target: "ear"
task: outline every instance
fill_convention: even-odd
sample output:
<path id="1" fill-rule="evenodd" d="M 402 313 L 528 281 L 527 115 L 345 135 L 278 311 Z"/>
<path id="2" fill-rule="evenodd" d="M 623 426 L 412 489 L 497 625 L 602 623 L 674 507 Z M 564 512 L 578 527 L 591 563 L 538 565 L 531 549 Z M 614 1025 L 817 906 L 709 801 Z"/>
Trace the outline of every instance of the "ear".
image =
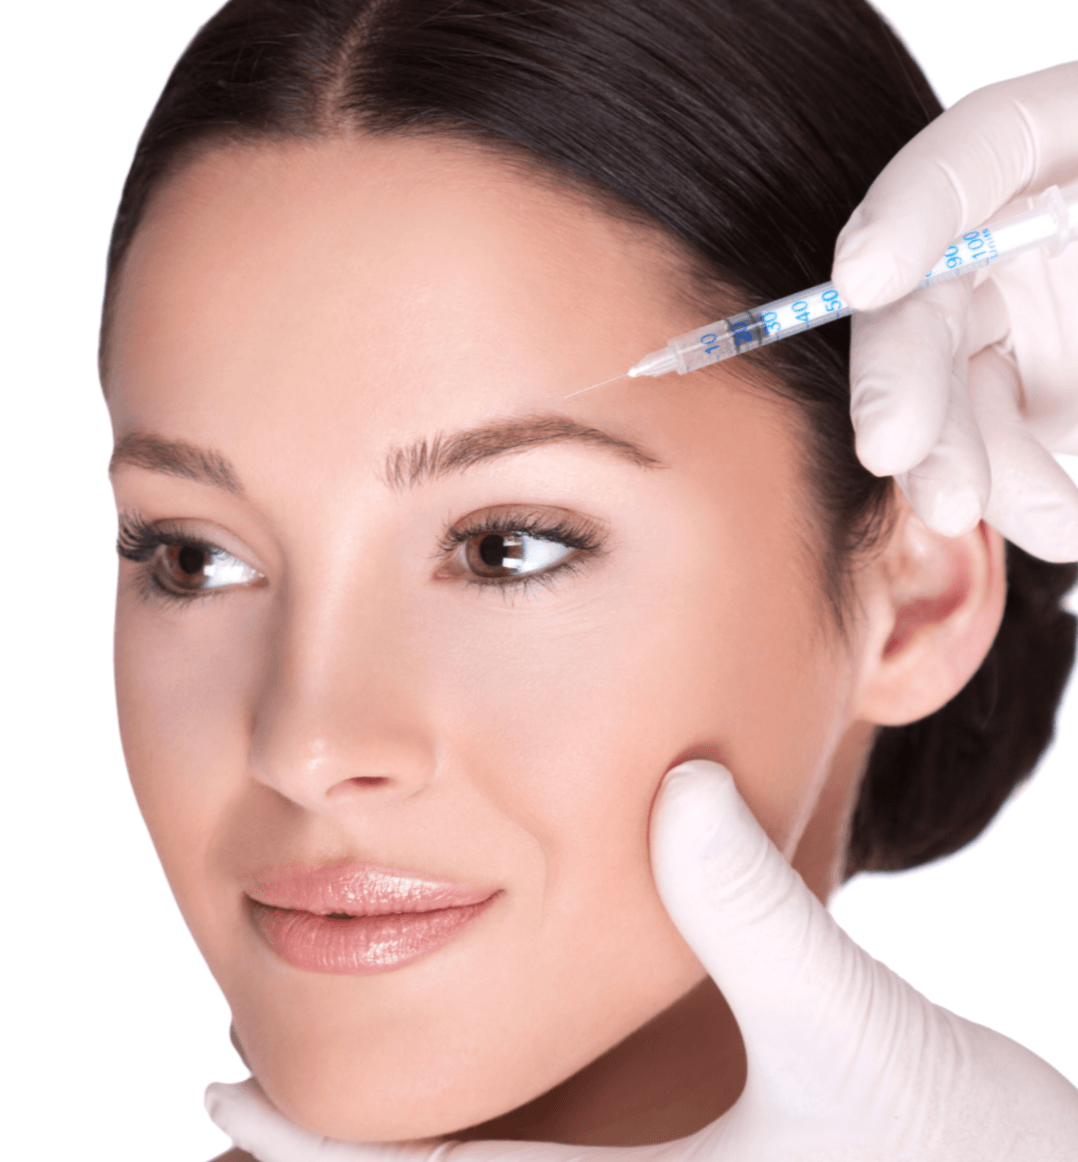
<path id="1" fill-rule="evenodd" d="M 854 717 L 878 725 L 904 725 L 933 713 L 958 693 L 978 669 L 993 642 L 1001 622 L 1006 595 L 1005 543 L 1001 535 L 983 523 L 956 537 L 946 537 L 925 526 L 899 494 L 899 515 L 887 547 L 868 567 L 862 594 L 868 624 Z"/>

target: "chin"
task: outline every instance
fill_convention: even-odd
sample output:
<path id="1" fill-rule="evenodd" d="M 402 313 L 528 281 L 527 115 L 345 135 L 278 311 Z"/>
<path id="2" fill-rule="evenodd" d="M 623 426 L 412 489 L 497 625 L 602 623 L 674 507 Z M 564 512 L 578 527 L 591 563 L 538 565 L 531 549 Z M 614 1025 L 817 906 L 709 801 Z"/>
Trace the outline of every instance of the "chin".
<path id="1" fill-rule="evenodd" d="M 398 1084 L 383 1076 L 371 1090 L 349 1078 L 336 1077 L 324 1069 L 256 1071 L 260 1084 L 274 1105 L 293 1121 L 318 1134 L 347 1141 L 399 1142 L 449 1136 L 513 1110 L 538 1095 L 521 1088 L 518 1101 L 493 1080 L 470 1070 L 448 1077 L 440 1077 L 424 1063 L 413 1066 L 411 1077 L 398 1079 Z M 495 1091 L 502 1091 L 500 1102 Z"/>
<path id="2" fill-rule="evenodd" d="M 287 1117 L 313 1132 L 341 1140 L 393 1142 L 447 1136 L 510 1112 L 556 1085 L 567 1071 L 551 1060 L 536 1061 L 535 1055 L 503 1045 L 493 1052 L 476 1039 L 409 1036 L 408 1029 L 356 1030 L 344 1037 L 297 1023 L 281 1029 L 261 1020 L 252 1036 L 239 1026 L 245 1057 L 267 1096 Z"/>

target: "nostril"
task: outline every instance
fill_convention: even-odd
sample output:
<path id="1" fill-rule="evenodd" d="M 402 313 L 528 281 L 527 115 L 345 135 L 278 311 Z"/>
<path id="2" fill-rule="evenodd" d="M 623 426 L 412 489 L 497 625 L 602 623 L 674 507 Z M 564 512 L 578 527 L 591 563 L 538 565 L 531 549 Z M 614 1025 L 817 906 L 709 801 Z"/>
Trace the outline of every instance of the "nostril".
<path id="1" fill-rule="evenodd" d="M 394 780 L 389 776 L 356 776 L 342 780 L 327 790 L 327 794 L 330 798 L 335 799 L 379 788 L 388 787 Z"/>

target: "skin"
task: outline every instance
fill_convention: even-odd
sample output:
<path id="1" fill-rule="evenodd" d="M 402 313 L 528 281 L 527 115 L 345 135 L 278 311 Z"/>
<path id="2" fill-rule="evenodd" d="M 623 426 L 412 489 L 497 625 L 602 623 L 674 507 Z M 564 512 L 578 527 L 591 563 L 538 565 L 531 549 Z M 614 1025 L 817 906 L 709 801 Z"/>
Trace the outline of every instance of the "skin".
<path id="1" fill-rule="evenodd" d="M 998 625 L 1003 590 L 999 538 L 981 529 L 943 545 L 900 512 L 890 544 L 858 573 L 856 612 L 845 636 L 833 625 L 817 579 L 798 416 L 737 373 L 721 368 L 679 379 L 629 381 L 565 401 L 563 395 L 610 376 L 699 322 L 672 246 L 502 162 L 455 145 L 384 138 L 213 151 L 159 192 L 126 260 L 113 320 L 105 385 L 119 450 L 113 471 L 118 507 L 217 545 L 253 570 L 243 582 L 182 603 L 152 591 L 144 564 L 121 562 L 115 661 L 122 736 L 135 793 L 186 921 L 231 1005 L 237 1039 L 267 1094 L 293 1120 L 336 1138 L 394 1140 L 449 1133 L 620 1145 L 665 1140 L 695 1131 L 733 1104 L 744 1081 L 744 1051 L 730 1010 L 664 911 L 649 872 L 648 817 L 663 773 L 687 757 L 724 761 L 756 816 L 822 899 L 836 882 L 853 800 L 876 722 L 910 720 L 945 702 L 977 666 Z M 395 971 L 366 977 L 307 974 L 278 960 L 249 923 L 241 887 L 257 870 L 292 863 L 318 866 L 350 857 L 501 892 L 494 906 L 448 947 Z M 446 530 L 492 510 L 543 520 L 568 514 L 599 546 L 526 590 L 479 585 L 439 543 Z M 541 442 L 394 486 L 392 452 L 437 435 L 554 416 L 637 445 L 650 461 L 590 438 Z M 146 438 L 208 449 L 217 478 L 191 479 L 192 455 L 166 457 Z"/>

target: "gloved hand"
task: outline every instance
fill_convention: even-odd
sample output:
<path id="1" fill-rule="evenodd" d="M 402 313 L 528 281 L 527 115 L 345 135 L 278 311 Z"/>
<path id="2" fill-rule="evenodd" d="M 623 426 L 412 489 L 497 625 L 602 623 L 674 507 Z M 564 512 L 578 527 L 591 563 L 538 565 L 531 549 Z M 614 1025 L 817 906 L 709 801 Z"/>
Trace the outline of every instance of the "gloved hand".
<path id="1" fill-rule="evenodd" d="M 429 1162 L 448 1153 L 454 1162 L 804 1162 L 1060 1162 L 1078 1157 L 1078 1091 L 1047 1064 L 1014 1042 L 934 1005 L 848 939 L 759 827 L 723 766 L 696 760 L 674 769 L 665 779 L 653 816 L 651 842 L 653 872 L 664 904 L 678 928 L 729 1001 L 745 1040 L 748 1063 L 747 1086 L 731 1110 L 703 1130 L 679 1141 L 638 1148 L 603 1148 L 520 1142 L 427 1142 L 385 1146 L 335 1143 L 301 1129 L 273 1110 L 252 1080 L 238 1086 L 210 1085 L 206 1104 L 214 1120 L 240 1146 L 264 1162 Z"/>
<path id="2" fill-rule="evenodd" d="M 872 314 L 854 316 L 851 358 L 852 413 L 860 459 L 873 474 L 897 476 L 918 515 L 929 525 L 951 536 L 972 527 L 982 516 L 1012 542 L 1047 561 L 1078 560 L 1078 491 L 1048 452 L 1078 453 L 1078 241 L 1052 259 L 1039 249 L 898 301 L 931 269 L 954 238 L 994 216 L 1016 198 L 1078 181 L 1078 64 L 1072 63 L 987 87 L 965 97 L 910 141 L 879 175 L 837 240 L 833 278 L 845 301 Z"/>

